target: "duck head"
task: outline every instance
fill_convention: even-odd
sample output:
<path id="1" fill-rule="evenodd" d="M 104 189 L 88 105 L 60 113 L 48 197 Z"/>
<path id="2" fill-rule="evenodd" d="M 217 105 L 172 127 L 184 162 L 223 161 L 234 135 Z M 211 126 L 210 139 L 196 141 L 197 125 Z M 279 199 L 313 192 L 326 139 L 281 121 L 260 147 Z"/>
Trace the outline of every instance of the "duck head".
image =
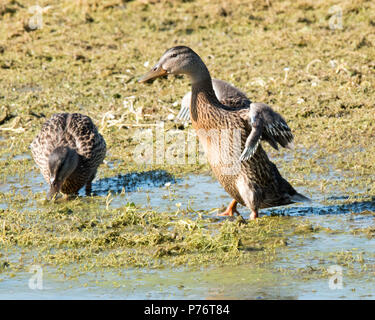
<path id="1" fill-rule="evenodd" d="M 48 161 L 49 174 L 50 178 L 50 189 L 47 196 L 49 200 L 53 198 L 55 194 L 59 193 L 63 184 L 67 178 L 71 175 L 78 165 L 79 157 L 75 150 L 66 146 L 62 146 L 54 149 L 50 155 Z"/>
<path id="2" fill-rule="evenodd" d="M 139 80 L 141 83 L 160 77 L 170 74 L 178 75 L 179 74 L 185 74 L 191 77 L 193 83 L 201 81 L 209 77 L 208 71 L 205 65 L 201 59 L 191 48 L 184 46 L 177 46 L 167 50 L 161 57 L 158 62 L 149 72 L 142 76 Z"/>

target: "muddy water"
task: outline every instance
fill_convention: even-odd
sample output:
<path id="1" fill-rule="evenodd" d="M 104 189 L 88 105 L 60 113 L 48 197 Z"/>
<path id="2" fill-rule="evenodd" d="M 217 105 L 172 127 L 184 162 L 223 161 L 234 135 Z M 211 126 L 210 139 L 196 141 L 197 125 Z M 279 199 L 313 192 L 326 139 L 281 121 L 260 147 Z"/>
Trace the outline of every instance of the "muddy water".
<path id="1" fill-rule="evenodd" d="M 309 239 L 296 235 L 289 239 L 287 249 L 280 249 L 279 259 L 267 268 L 256 268 L 248 265 L 208 268 L 199 270 L 186 268 L 157 270 L 139 269 L 109 270 L 94 274 L 87 273 L 69 280 L 69 272 L 65 271 L 68 278 L 64 278 L 57 269 L 43 269 L 43 288 L 30 289 L 29 282 L 32 274 L 24 272 L 0 278 L 0 298 L 37 299 L 177 299 L 369 299 L 375 299 L 374 271 L 364 271 L 364 265 L 375 265 L 375 239 L 364 236 L 354 236 L 351 231 L 374 226 L 374 215 L 355 214 L 367 210 L 375 211 L 375 202 L 371 200 L 346 202 L 348 196 L 326 195 L 322 196 L 318 191 L 298 189 L 304 193 L 317 200 L 311 204 L 301 204 L 261 211 L 265 214 L 282 214 L 299 216 L 314 227 L 328 228 L 331 232 L 318 233 Z M 211 210 L 212 215 L 231 200 L 215 179 L 205 175 L 193 175 L 177 180 L 169 173 L 162 171 L 154 172 L 138 173 L 96 180 L 92 190 L 99 196 L 104 196 L 111 192 L 113 199 L 110 205 L 117 208 L 131 201 L 141 207 L 149 207 L 155 210 L 168 211 L 178 210 L 176 204 L 181 204 L 181 208 L 189 207 L 193 210 Z M 352 257 L 350 265 L 344 258 L 340 264 L 341 270 L 342 287 L 332 287 L 330 275 L 318 278 L 304 278 L 303 273 L 320 266 L 327 268 L 335 264 L 332 256 L 333 252 Z M 11 178 L 0 186 L 0 192 L 14 191 L 27 194 L 32 187 L 33 192 L 45 192 L 47 188 L 39 174 L 31 172 L 21 182 L 15 178 Z M 248 209 L 240 207 L 240 211 L 244 217 L 248 217 Z M 297 276 L 292 270 L 304 269 Z M 32 199 L 27 209 L 32 208 Z M 358 258 L 364 254 L 364 261 Z"/>

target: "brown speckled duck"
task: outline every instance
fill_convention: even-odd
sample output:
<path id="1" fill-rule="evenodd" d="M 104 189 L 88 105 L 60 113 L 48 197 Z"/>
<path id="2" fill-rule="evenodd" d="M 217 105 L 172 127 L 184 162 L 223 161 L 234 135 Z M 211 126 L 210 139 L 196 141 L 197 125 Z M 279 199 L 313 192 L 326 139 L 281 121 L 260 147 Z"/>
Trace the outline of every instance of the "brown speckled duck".
<path id="1" fill-rule="evenodd" d="M 296 191 L 280 174 L 277 168 L 270 160 L 260 144 L 261 139 L 268 142 L 276 149 L 279 144 L 284 147 L 289 147 L 293 139 L 291 132 L 283 118 L 266 104 L 258 103 L 251 103 L 249 107 L 245 102 L 242 107 L 233 107 L 222 104 L 215 95 L 209 71 L 199 56 L 190 48 L 183 46 L 178 46 L 167 50 L 154 67 L 138 81 L 143 82 L 169 74 L 186 74 L 191 78 L 192 87 L 190 117 L 199 139 L 203 146 L 214 174 L 225 189 L 234 199 L 224 214 L 231 215 L 236 211 L 236 203 L 238 202 L 251 210 L 250 219 L 257 219 L 259 209 L 284 205 L 310 200 Z"/>
<path id="2" fill-rule="evenodd" d="M 86 186 L 86 195 L 91 194 L 92 181 L 95 177 L 99 165 L 103 162 L 106 152 L 106 145 L 105 141 L 89 117 L 78 113 L 59 113 L 54 115 L 44 123 L 40 132 L 30 145 L 33 157 L 40 169 L 46 182 L 51 186 L 47 196 L 48 200 L 52 198 L 60 191 L 65 195 L 76 194 L 84 186 Z"/>

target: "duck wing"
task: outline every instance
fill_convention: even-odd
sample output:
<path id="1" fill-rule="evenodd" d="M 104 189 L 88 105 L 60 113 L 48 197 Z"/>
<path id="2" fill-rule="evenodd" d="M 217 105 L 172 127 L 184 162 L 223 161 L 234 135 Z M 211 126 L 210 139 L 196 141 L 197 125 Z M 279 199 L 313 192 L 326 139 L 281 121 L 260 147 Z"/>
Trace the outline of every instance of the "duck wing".
<path id="1" fill-rule="evenodd" d="M 251 127 L 251 131 L 246 141 L 244 149 L 240 157 L 241 162 L 249 159 L 254 155 L 261 140 L 267 141 L 272 147 L 278 150 L 278 144 L 283 147 L 291 149 L 293 146 L 292 142 L 294 138 L 291 130 L 281 115 L 273 110 L 271 107 L 263 103 L 250 103 L 250 111 L 245 113 L 240 113 L 241 117 L 248 121 Z"/>
<path id="2" fill-rule="evenodd" d="M 101 164 L 105 157 L 106 151 L 106 144 L 104 139 L 98 131 L 96 126 L 92 121 L 90 117 L 78 113 L 74 113 L 69 115 L 67 122 L 66 130 L 65 134 L 67 140 L 76 145 L 76 149 L 78 153 L 89 167 L 95 168 Z"/>
<path id="3" fill-rule="evenodd" d="M 67 114 L 59 113 L 52 115 L 49 119 L 45 121 L 39 133 L 32 142 L 29 147 L 31 151 L 33 157 L 36 163 L 40 169 L 46 181 L 49 181 L 48 158 L 52 151 L 57 147 L 63 144 L 64 135 L 65 131 L 66 121 Z"/>
<path id="4" fill-rule="evenodd" d="M 224 105 L 234 108 L 242 108 L 245 106 L 250 106 L 251 102 L 246 95 L 246 94 L 234 86 L 222 80 L 216 79 L 212 79 L 212 83 L 214 91 L 219 101 Z M 183 98 L 181 104 L 181 108 L 176 118 L 182 121 L 189 121 L 190 119 L 191 92 L 188 92 Z"/>
<path id="5" fill-rule="evenodd" d="M 183 98 L 181 103 L 181 107 L 179 112 L 177 116 L 177 119 L 184 122 L 188 122 L 190 119 L 190 113 L 191 95 L 191 91 L 188 91 Z"/>

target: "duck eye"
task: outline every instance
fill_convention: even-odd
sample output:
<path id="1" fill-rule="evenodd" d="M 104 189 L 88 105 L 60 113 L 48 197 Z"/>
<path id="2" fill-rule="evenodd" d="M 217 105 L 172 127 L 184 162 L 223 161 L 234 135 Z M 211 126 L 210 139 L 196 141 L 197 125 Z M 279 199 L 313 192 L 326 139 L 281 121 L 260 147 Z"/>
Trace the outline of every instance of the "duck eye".
<path id="1" fill-rule="evenodd" d="M 171 55 L 172 58 L 177 57 L 177 54 L 175 53 Z"/>

